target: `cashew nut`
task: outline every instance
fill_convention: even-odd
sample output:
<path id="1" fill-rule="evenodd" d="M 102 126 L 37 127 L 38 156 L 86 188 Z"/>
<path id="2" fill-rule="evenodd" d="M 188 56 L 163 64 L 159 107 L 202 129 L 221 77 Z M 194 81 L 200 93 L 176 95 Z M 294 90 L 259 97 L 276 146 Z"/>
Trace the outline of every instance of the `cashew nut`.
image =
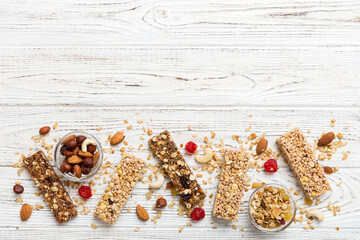
<path id="1" fill-rule="evenodd" d="M 203 155 L 199 155 L 199 154 L 195 156 L 195 160 L 199 163 L 206 163 L 210 161 L 213 156 L 213 152 L 211 148 L 205 148 L 205 154 Z"/>
<path id="2" fill-rule="evenodd" d="M 149 184 L 149 187 L 152 189 L 158 189 L 163 185 L 164 181 L 164 176 L 162 174 L 158 173 L 156 176 L 156 181 Z"/>
<path id="3" fill-rule="evenodd" d="M 324 220 L 324 213 L 319 209 L 312 209 L 308 211 L 306 215 L 307 218 L 314 217 L 318 219 L 320 223 L 321 222 Z"/>
<path id="4" fill-rule="evenodd" d="M 87 147 L 88 145 L 92 145 L 96 146 L 96 141 L 94 139 L 86 138 L 83 142 L 81 146 L 82 153 L 83 152 L 87 152 Z"/>

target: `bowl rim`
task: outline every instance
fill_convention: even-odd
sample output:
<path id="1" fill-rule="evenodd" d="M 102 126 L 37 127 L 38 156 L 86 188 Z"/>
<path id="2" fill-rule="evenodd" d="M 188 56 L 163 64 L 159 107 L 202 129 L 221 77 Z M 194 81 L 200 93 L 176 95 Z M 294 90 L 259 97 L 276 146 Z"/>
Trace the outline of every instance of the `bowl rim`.
<path id="1" fill-rule="evenodd" d="M 284 230 L 291 225 L 291 224 L 294 220 L 296 215 L 296 202 L 292 194 L 287 188 L 287 187 L 281 184 L 277 183 L 269 183 L 263 185 L 255 190 L 250 196 L 248 203 L 248 214 L 253 225 L 259 230 L 263 232 L 279 232 Z M 293 215 L 291 219 L 292 220 L 287 221 L 285 225 L 283 225 L 280 227 L 270 229 L 266 228 L 263 227 L 256 223 L 250 211 L 251 203 L 251 201 L 255 195 L 259 190 L 270 186 L 276 187 L 284 189 L 285 193 L 289 195 L 290 199 L 290 204 L 292 205 L 293 209 L 292 208 Z"/>
<path id="2" fill-rule="evenodd" d="M 93 177 L 98 171 L 102 165 L 103 161 L 103 152 L 101 144 L 99 140 L 93 135 L 85 131 L 79 130 L 74 130 L 66 134 L 60 139 L 56 145 L 54 153 L 54 160 L 56 168 L 59 170 L 61 174 L 65 176 L 68 180 L 76 182 L 80 182 L 85 181 Z M 61 142 L 67 137 L 74 134 L 78 136 L 79 135 L 83 135 L 87 137 L 93 138 L 96 142 L 97 144 L 97 149 L 99 153 L 99 158 L 96 166 L 93 167 L 89 174 L 85 175 L 86 174 L 82 174 L 81 178 L 78 178 L 68 173 L 63 173 L 60 169 L 61 164 L 58 165 L 59 160 L 60 161 L 57 157 L 57 155 L 62 156 L 60 152 L 61 144 L 62 146 Z M 62 160 L 64 160 L 65 156 L 64 158 Z"/>

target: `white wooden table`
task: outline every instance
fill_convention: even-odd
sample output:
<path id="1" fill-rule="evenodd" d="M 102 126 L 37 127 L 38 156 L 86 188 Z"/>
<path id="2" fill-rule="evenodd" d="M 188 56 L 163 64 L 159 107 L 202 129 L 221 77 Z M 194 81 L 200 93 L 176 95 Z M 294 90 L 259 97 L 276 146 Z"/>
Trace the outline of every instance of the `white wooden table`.
<path id="1" fill-rule="evenodd" d="M 301 0 L 295 1 L 273 0 L 246 0 L 242 1 L 212 0 L 132 0 L 128 1 L 102 0 L 42 0 L 1 0 L 0 5 L 0 102 L 1 114 L 0 151 L 1 155 L 0 172 L 0 239 L 159 239 L 181 238 L 210 239 L 264 238 L 269 239 L 360 239 L 360 152 L 359 148 L 360 126 L 360 2 L 356 0 Z M 328 176 L 333 192 L 322 198 L 319 206 L 325 213 L 325 221 L 319 224 L 315 222 L 315 230 L 303 230 L 304 223 L 293 224 L 284 233 L 264 234 L 252 227 L 246 211 L 239 213 L 237 223 L 215 220 L 211 215 L 212 203 L 205 203 L 206 218 L 190 227 L 185 225 L 191 220 L 177 215 L 177 209 L 166 209 L 157 224 L 139 221 L 134 210 L 137 202 L 147 208 L 152 217 L 156 212 L 151 209 L 156 195 L 161 194 L 170 201 L 179 199 L 162 190 L 155 191 L 151 200 L 147 200 L 148 185 L 139 182 L 126 206 L 131 208 L 130 212 L 124 211 L 115 225 L 111 226 L 102 223 L 89 214 L 80 216 L 65 224 L 58 225 L 42 198 L 34 195 L 37 190 L 26 170 L 19 177 L 13 165 L 19 157 L 16 152 L 29 154 L 29 148 L 42 148 L 30 139 L 44 125 L 52 125 L 56 122 L 60 123 L 58 129 L 51 131 L 49 139 L 60 137 L 71 130 L 84 129 L 100 138 L 105 148 L 106 136 L 120 130 L 126 130 L 126 139 L 135 149 L 141 143 L 145 145 L 142 151 L 133 150 L 132 154 L 145 159 L 149 153 L 146 147 L 148 136 L 142 132 L 142 125 L 157 133 L 168 128 L 178 144 L 193 140 L 200 144 L 204 136 L 210 136 L 211 129 L 216 132 L 215 143 L 224 138 L 226 147 L 238 149 L 239 145 L 230 137 L 237 133 L 243 140 L 253 131 L 258 135 L 266 132 L 270 147 L 275 150 L 275 138 L 295 127 L 301 128 L 311 142 L 324 131 L 342 132 L 348 145 L 322 164 L 341 167 L 338 172 Z M 280 170 L 271 176 L 251 170 L 249 175 L 253 181 L 278 182 L 295 189 L 299 187 L 287 165 L 280 159 Z M 11 190 L 16 181 L 21 181 L 26 190 L 22 195 L 24 203 L 43 204 L 45 208 L 34 212 L 28 222 L 21 222 L 19 215 L 21 204 L 14 201 L 18 196 Z M 85 205 L 93 210 L 106 185 L 96 186 L 97 192 Z M 213 184 L 202 185 L 209 195 L 216 192 L 217 180 L 214 173 L 201 179 L 213 178 Z M 326 207 L 329 201 L 341 207 L 341 213 L 335 217 Z M 117 164 L 120 158 L 119 146 L 114 154 L 104 154 L 112 163 Z M 197 165 L 192 156 L 185 155 L 187 161 L 192 167 Z M 342 160 L 342 151 L 351 151 L 347 160 Z M 232 229 L 232 224 L 246 228 L 244 232 Z M 132 131 L 126 129 L 125 118 L 133 125 Z M 300 206 L 303 202 L 303 195 L 295 196 Z M 245 207 L 252 189 L 243 198 Z M 330 127 L 330 121 L 333 117 L 336 121 L 334 128 Z M 75 190 L 70 190 L 71 196 L 78 196 Z M 90 227 L 91 223 L 98 225 L 97 230 Z M 250 133 L 244 130 L 251 124 Z M 179 233 L 179 227 L 184 227 L 183 233 Z M 135 120 L 145 120 L 139 125 Z M 140 140 L 140 135 L 144 135 L 146 140 Z"/>

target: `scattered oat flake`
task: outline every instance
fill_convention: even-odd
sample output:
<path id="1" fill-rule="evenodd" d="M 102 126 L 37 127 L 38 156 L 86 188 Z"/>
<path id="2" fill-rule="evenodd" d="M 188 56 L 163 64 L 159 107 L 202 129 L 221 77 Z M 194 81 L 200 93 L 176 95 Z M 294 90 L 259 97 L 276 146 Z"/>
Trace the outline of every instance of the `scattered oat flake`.
<path id="1" fill-rule="evenodd" d="M 91 226 L 93 229 L 97 229 L 98 228 L 97 225 L 96 226 L 93 222 L 91 225 Z"/>
<path id="2" fill-rule="evenodd" d="M 332 120 L 331 118 L 330 126 L 333 127 L 334 127 L 336 121 L 337 120 L 333 118 Z"/>
<path id="3" fill-rule="evenodd" d="M 140 231 L 140 227 L 136 227 L 134 230 L 135 232 L 139 232 Z"/>
<path id="4" fill-rule="evenodd" d="M 251 118 L 254 116 L 251 114 L 249 114 L 248 117 Z"/>
<path id="5" fill-rule="evenodd" d="M 191 125 L 188 125 L 188 130 L 191 130 Z"/>
<path id="6" fill-rule="evenodd" d="M 182 232 L 184 228 L 182 226 L 179 230 L 179 234 L 180 233 Z"/>
<path id="7" fill-rule="evenodd" d="M 53 130 L 54 130 L 58 128 L 58 122 L 55 122 L 53 126 Z"/>

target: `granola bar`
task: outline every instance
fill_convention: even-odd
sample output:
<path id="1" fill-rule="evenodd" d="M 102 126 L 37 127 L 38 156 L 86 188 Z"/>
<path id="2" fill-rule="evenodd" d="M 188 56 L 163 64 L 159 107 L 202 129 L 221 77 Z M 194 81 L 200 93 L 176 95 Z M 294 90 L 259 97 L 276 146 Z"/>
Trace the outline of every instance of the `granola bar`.
<path id="1" fill-rule="evenodd" d="M 94 215 L 106 222 L 114 224 L 117 220 L 131 193 L 136 184 L 139 179 L 143 169 L 146 163 L 140 159 L 126 153 L 124 153 L 123 158 L 120 162 L 116 168 L 114 173 L 106 189 L 95 210 Z"/>
<path id="2" fill-rule="evenodd" d="M 197 181 L 190 168 L 181 154 L 172 138 L 167 130 L 166 130 L 160 134 L 149 139 L 149 148 L 152 152 L 160 161 L 163 167 L 170 179 L 173 185 L 181 198 L 181 202 L 185 208 L 189 211 L 198 204 L 202 202 L 206 195 L 201 187 Z"/>
<path id="3" fill-rule="evenodd" d="M 31 176 L 37 187 L 41 192 L 50 208 L 56 219 L 60 223 L 66 222 L 78 215 L 76 208 L 67 192 L 58 177 L 46 156 L 42 151 L 38 151 L 38 152 L 25 159 L 24 160 L 24 164 Z"/>
<path id="4" fill-rule="evenodd" d="M 241 199 L 243 195 L 243 190 L 245 186 L 247 177 L 246 173 L 248 169 L 249 165 L 249 159 L 250 155 L 244 151 L 226 149 L 224 154 L 224 158 L 222 166 L 221 173 L 218 186 L 213 209 L 213 216 L 220 218 L 229 220 L 234 221 L 237 219 L 237 214 L 239 210 Z"/>
<path id="5" fill-rule="evenodd" d="M 300 129 L 293 129 L 293 130 L 285 134 L 276 140 L 278 145 L 283 153 L 287 161 L 303 189 L 306 196 L 311 199 L 318 197 L 327 191 L 332 189 L 331 188 L 326 178 L 322 168 L 316 158 L 314 149 L 306 140 Z"/>

